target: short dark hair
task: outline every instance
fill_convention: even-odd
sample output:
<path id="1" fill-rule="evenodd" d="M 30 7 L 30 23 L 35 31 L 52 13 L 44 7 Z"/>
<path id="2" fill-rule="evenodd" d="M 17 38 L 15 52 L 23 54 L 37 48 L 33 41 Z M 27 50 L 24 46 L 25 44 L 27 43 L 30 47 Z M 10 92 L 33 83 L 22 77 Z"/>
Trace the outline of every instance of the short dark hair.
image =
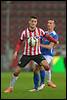
<path id="1" fill-rule="evenodd" d="M 30 20 L 32 18 L 37 19 L 37 16 L 30 16 Z"/>
<path id="2" fill-rule="evenodd" d="M 54 21 L 55 24 L 55 20 L 53 18 L 49 18 L 51 19 L 48 19 L 48 22 L 50 20 Z"/>

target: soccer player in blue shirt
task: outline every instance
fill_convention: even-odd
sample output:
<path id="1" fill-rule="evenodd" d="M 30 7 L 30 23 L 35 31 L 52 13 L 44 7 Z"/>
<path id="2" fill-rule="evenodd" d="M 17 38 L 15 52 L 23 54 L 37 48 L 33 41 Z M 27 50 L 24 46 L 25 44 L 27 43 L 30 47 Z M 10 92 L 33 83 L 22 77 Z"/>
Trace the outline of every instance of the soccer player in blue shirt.
<path id="1" fill-rule="evenodd" d="M 39 88 L 38 86 L 39 78 L 39 74 L 36 72 L 34 72 L 34 89 L 30 90 L 31 91 L 36 91 L 36 89 L 39 90 L 43 89 L 45 85 L 44 83 L 45 75 L 46 74 L 48 75 L 48 86 L 55 88 L 57 86 L 52 82 L 51 77 L 51 67 L 49 71 L 47 71 L 49 72 L 45 71 L 43 67 L 44 66 L 40 67 L 40 76 L 41 80 Z M 45 38 L 41 38 L 41 45 L 40 43 L 41 47 L 41 52 L 44 57 L 48 63 L 49 64 L 50 64 L 53 58 L 54 54 L 54 49 L 56 45 L 52 42 L 51 42 Z M 46 35 L 48 32 L 50 35 L 51 36 L 58 41 L 58 36 L 56 32 L 54 31 L 55 25 L 55 21 L 51 19 L 49 20 L 48 21 L 47 25 L 48 31 L 45 31 Z M 46 72 L 48 73 L 44 73 Z"/>

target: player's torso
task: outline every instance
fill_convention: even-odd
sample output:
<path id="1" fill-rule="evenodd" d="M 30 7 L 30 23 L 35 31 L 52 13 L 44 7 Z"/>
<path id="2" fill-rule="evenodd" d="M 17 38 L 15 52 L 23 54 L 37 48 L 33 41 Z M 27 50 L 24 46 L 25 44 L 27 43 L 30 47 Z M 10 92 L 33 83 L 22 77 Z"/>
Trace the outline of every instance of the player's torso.
<path id="1" fill-rule="evenodd" d="M 33 32 L 28 30 L 28 27 L 25 31 L 25 35 L 24 44 L 24 50 L 23 54 L 26 55 L 36 55 L 41 54 L 40 47 L 40 32 L 39 28 L 36 28 L 35 32 L 34 30 Z M 34 46 L 30 46 L 29 41 L 30 38 L 35 38 L 36 40 L 36 45 Z"/>
<path id="2" fill-rule="evenodd" d="M 49 49 L 43 48 L 41 46 L 41 51 L 43 55 L 47 55 L 54 56 L 54 48 Z M 45 45 L 49 45 L 50 43 L 50 41 L 45 38 L 42 38 L 41 43 Z M 49 33 L 50 35 L 50 36 L 54 37 L 54 35 L 56 35 L 55 31 Z M 44 31 L 47 33 L 48 33 L 48 31 Z"/>

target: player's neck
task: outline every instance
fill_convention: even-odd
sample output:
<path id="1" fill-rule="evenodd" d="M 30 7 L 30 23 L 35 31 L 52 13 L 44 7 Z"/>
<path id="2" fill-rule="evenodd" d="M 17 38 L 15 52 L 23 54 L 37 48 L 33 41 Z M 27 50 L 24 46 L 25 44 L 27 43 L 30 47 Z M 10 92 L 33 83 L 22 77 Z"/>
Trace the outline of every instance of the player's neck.
<path id="1" fill-rule="evenodd" d="M 51 29 L 48 29 L 48 32 L 53 32 L 55 30 Z"/>
<path id="2" fill-rule="evenodd" d="M 34 27 L 29 27 L 28 30 L 31 31 L 35 31 L 36 27 L 32 28 Z"/>

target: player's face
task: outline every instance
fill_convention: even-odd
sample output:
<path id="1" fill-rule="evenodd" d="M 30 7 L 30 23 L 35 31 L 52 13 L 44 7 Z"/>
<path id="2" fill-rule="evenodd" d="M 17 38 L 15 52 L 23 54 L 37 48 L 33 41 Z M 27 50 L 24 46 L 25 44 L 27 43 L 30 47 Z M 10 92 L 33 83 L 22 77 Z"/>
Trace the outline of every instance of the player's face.
<path id="1" fill-rule="evenodd" d="M 34 28 L 36 28 L 37 23 L 37 19 L 31 18 L 29 21 L 29 27 Z"/>
<path id="2" fill-rule="evenodd" d="M 48 30 L 54 30 L 55 26 L 54 21 L 52 20 L 48 20 L 48 25 L 47 23 Z"/>

